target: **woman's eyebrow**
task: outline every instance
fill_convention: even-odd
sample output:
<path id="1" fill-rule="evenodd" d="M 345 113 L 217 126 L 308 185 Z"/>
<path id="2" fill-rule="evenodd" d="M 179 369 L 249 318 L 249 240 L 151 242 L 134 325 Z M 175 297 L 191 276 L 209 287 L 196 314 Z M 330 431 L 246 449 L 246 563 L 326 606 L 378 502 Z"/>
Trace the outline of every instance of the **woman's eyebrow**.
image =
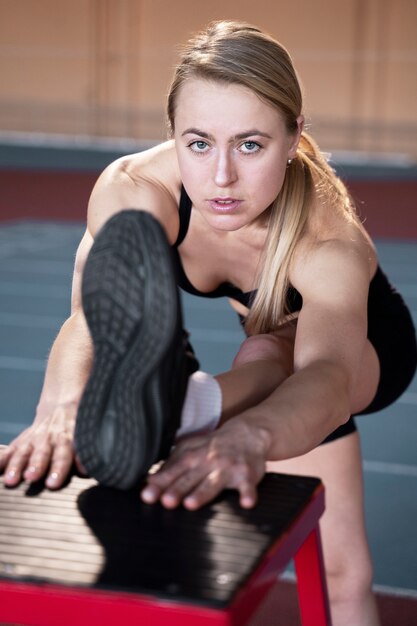
<path id="1" fill-rule="evenodd" d="M 257 129 L 250 129 L 252 130 L 245 131 L 241 133 L 236 134 L 233 138 L 234 139 L 244 139 L 251 136 L 259 136 L 271 139 L 273 137 L 267 133 L 261 131 Z"/>
<path id="2" fill-rule="evenodd" d="M 268 134 L 257 129 L 251 129 L 235 135 L 230 140 L 243 139 L 253 136 L 259 136 L 271 139 L 271 135 Z M 214 138 L 211 134 L 193 127 L 185 130 L 182 134 L 182 136 L 189 134 L 195 134 L 202 137 L 206 139 L 213 140 Z"/>
<path id="3" fill-rule="evenodd" d="M 193 127 L 185 130 L 182 134 L 182 136 L 184 136 L 188 134 L 195 134 L 207 139 L 213 139 L 213 137 L 209 134 L 203 131 Z"/>

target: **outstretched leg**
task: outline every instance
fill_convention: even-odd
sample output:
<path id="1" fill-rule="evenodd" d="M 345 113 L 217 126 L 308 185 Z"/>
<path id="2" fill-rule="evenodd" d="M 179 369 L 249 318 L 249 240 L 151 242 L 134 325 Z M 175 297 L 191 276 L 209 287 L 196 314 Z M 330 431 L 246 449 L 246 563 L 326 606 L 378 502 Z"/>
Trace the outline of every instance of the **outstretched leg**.
<path id="1" fill-rule="evenodd" d="M 168 454 L 180 421 L 181 408 L 189 375 L 197 361 L 188 358 L 186 337 L 182 329 L 181 309 L 169 245 L 162 227 L 156 219 L 144 211 L 128 210 L 114 215 L 99 232 L 92 247 L 84 270 L 82 290 L 83 308 L 94 346 L 93 367 L 78 409 L 75 432 L 75 449 L 80 462 L 89 474 L 104 484 L 126 489 L 134 486 L 146 473 L 151 465 Z"/>
<path id="2" fill-rule="evenodd" d="M 274 333 L 248 337 L 241 345 L 232 365 L 232 369 L 216 376 L 221 387 L 223 400 L 222 409 L 221 423 L 251 407 L 255 406 L 266 398 L 287 378 L 293 373 L 293 360 L 296 323 L 289 323 Z"/>

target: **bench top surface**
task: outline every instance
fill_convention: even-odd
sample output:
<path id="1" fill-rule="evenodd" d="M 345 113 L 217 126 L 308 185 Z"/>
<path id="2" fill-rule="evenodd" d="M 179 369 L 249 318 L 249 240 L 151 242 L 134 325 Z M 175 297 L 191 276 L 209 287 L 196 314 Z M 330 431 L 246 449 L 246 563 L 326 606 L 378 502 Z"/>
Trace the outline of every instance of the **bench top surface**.
<path id="1" fill-rule="evenodd" d="M 264 556 L 296 519 L 321 487 L 319 479 L 268 473 L 259 486 L 259 502 L 253 510 L 240 509 L 237 492 L 226 491 L 216 500 L 198 511 L 190 512 L 181 507 L 175 510 L 166 510 L 160 505 L 146 505 L 139 498 L 139 491 L 122 492 L 97 485 L 93 480 L 73 477 L 67 486 L 56 492 L 47 491 L 42 485 L 21 485 L 15 489 L 9 489 L 0 484 L 0 578 L 38 583 L 62 584 L 78 587 L 151 594 L 157 596 L 212 606 L 225 606 L 262 560 Z"/>

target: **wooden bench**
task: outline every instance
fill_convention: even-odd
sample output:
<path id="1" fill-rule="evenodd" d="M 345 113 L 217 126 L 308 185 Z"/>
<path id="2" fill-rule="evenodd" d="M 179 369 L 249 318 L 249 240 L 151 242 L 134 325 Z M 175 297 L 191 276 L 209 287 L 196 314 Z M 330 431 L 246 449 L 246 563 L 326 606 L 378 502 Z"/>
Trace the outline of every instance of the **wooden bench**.
<path id="1" fill-rule="evenodd" d="M 171 512 L 158 505 L 146 505 L 139 500 L 138 491 L 122 492 L 99 486 L 92 480 L 73 477 L 67 486 L 56 492 L 47 491 L 41 484 L 9 489 L 0 484 L 0 623 L 36 626 L 96 626 L 141 624 L 145 626 L 269 626 L 288 625 L 280 619 L 279 606 L 274 606 L 272 621 L 259 617 L 267 596 L 272 594 L 278 576 L 294 557 L 296 571 L 301 621 L 303 626 L 329 626 L 330 621 L 318 523 L 324 508 L 324 489 L 319 479 L 268 473 L 259 487 L 259 504 L 252 510 L 239 508 L 237 492 L 229 491 L 201 510 L 193 512 L 180 508 Z"/>

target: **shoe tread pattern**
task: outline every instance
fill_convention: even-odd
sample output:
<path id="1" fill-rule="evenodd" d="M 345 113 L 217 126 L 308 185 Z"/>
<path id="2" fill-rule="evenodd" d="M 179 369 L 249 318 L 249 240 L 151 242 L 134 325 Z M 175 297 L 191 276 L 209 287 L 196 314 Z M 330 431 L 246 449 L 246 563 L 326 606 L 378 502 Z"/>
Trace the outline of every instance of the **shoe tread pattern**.
<path id="1" fill-rule="evenodd" d="M 110 220 L 99 234 L 87 260 L 83 279 L 82 294 L 84 311 L 94 346 L 94 360 L 92 372 L 81 401 L 77 418 L 75 442 L 77 452 L 88 473 L 104 484 L 124 488 L 132 487 L 152 463 L 159 447 L 162 434 L 164 408 L 161 398 L 160 380 L 156 372 L 164 352 L 172 341 L 179 314 L 175 281 L 173 279 L 169 246 L 159 223 L 147 213 L 134 210 L 122 212 Z M 153 419 L 144 425 L 145 414 L 150 413 Z M 177 306 L 178 315 L 167 314 Z"/>

